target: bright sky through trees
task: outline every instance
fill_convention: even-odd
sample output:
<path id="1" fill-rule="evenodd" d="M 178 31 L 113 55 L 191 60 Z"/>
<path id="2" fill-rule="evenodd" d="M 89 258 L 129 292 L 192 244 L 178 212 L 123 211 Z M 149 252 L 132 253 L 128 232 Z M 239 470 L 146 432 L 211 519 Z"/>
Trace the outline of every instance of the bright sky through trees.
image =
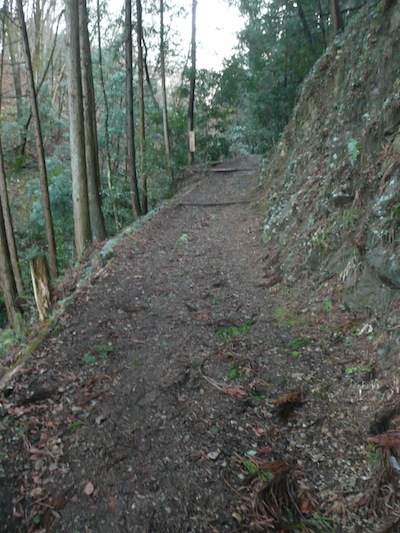
<path id="1" fill-rule="evenodd" d="M 228 6 L 223 0 L 199 0 L 198 5 L 197 21 L 198 41 L 198 68 L 218 69 L 222 64 L 223 59 L 229 57 L 233 54 L 233 50 L 237 43 L 236 33 L 242 28 L 243 22 L 239 15 L 237 8 Z"/>
<path id="2" fill-rule="evenodd" d="M 198 0 L 197 13 L 197 40 L 198 44 L 197 55 L 197 67 L 200 69 L 212 69 L 216 70 L 220 69 L 224 58 L 229 58 L 233 54 L 233 50 L 237 43 L 236 33 L 243 27 L 243 19 L 241 19 L 237 8 L 228 6 L 227 2 L 223 0 Z M 184 43 L 184 49 L 188 50 L 190 41 L 191 23 L 191 0 L 179 0 L 186 8 L 188 13 L 187 17 L 175 21 L 180 29 Z M 123 5 L 123 0 L 110 0 L 109 5 L 113 11 L 119 11 Z"/>

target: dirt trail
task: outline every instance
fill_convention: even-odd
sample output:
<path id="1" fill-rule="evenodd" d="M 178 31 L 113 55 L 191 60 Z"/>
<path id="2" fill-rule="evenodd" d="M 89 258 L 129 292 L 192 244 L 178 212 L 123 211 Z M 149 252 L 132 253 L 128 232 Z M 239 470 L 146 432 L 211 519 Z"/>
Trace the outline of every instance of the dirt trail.
<path id="1" fill-rule="evenodd" d="M 367 460 L 364 444 L 350 432 L 349 421 L 365 423 L 367 414 L 350 410 L 351 398 L 358 394 L 359 384 L 346 383 L 337 389 L 350 353 L 321 347 L 314 331 L 286 304 L 285 295 L 274 294 L 265 283 L 261 266 L 266 254 L 261 241 L 262 214 L 258 203 L 259 157 L 234 161 L 245 170 L 209 173 L 129 237 L 117 249 L 114 258 L 77 297 L 60 321 L 57 329 L 24 370 L 0 405 L 7 418 L 0 431 L 4 442 L 8 442 L 1 488 L 3 531 L 24 531 L 116 533 L 217 532 L 283 530 L 315 512 L 329 512 L 335 521 L 332 531 L 373 531 L 367 517 L 354 509 L 339 512 L 344 499 L 342 485 L 351 481 L 350 494 L 359 493 Z M 322 517 L 313 520 L 327 528 L 314 531 L 329 531 L 332 522 Z M 310 299 L 303 294 L 300 308 L 310 313 Z M 305 338 L 292 347 L 288 353 L 288 342 Z M 9 517 L 13 505 L 15 518 Z"/>

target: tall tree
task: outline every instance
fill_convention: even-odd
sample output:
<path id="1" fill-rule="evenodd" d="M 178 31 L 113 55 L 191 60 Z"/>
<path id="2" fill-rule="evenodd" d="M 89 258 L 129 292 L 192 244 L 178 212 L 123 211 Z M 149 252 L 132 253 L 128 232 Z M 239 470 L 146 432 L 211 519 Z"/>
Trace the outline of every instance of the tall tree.
<path id="1" fill-rule="evenodd" d="M 148 55 L 148 48 L 143 34 L 142 33 L 143 56 L 143 63 L 147 87 L 153 104 L 155 109 L 159 110 L 160 108 L 156 95 L 156 91 L 155 91 L 152 83 L 147 59 Z"/>
<path id="2" fill-rule="evenodd" d="M 161 79 L 162 101 L 163 125 L 165 149 L 168 171 L 172 180 L 173 178 L 173 170 L 171 162 L 171 146 L 169 130 L 168 111 L 167 96 L 166 81 L 165 58 L 166 54 L 165 39 L 164 16 L 164 0 L 160 0 L 159 10 L 160 12 L 160 67 Z"/>
<path id="3" fill-rule="evenodd" d="M 330 0 L 330 7 L 333 30 L 334 37 L 335 36 L 342 31 L 343 31 L 344 27 L 343 23 L 343 19 L 341 15 L 339 4 L 339 0 Z"/>
<path id="4" fill-rule="evenodd" d="M 127 167 L 129 179 L 132 208 L 134 218 L 138 218 L 142 214 L 139 195 L 136 166 L 135 136 L 134 131 L 133 96 L 133 65 L 132 22 L 132 9 L 131 0 L 125 0 L 125 57 L 126 79 L 126 124 L 127 158 Z"/>
<path id="5" fill-rule="evenodd" d="M 37 98 L 35 86 L 32 62 L 28 37 L 23 9 L 22 0 L 17 0 L 16 4 L 17 8 L 25 54 L 25 58 L 27 69 L 27 78 L 31 104 L 32 115 L 34 123 L 36 147 L 39 171 L 42 203 L 45 221 L 45 227 L 50 268 L 50 272 L 52 280 L 56 279 L 58 275 L 58 267 L 56 249 L 48 185 L 48 181 L 43 139 Z"/>
<path id="6" fill-rule="evenodd" d="M 67 56 L 66 54 L 68 86 L 68 96 L 70 124 L 70 143 L 72 186 L 75 244 L 78 260 L 81 260 L 85 249 L 91 240 L 91 233 L 86 164 L 84 120 L 80 52 L 79 23 L 79 0 L 65 0 L 66 38 Z"/>
<path id="7" fill-rule="evenodd" d="M 195 142 L 194 133 L 194 107 L 195 95 L 196 73 L 196 16 L 197 0 L 192 0 L 192 22 L 191 45 L 191 58 L 190 81 L 189 97 L 188 116 L 188 135 L 189 155 L 188 159 L 190 165 L 194 163 Z"/>
<path id="8" fill-rule="evenodd" d="M 306 38 L 309 43 L 310 46 L 314 51 L 315 47 L 314 38 L 310 30 L 308 22 L 306 17 L 305 14 L 302 3 L 302 0 L 298 0 L 297 3 L 297 7 L 299 16 Z"/>
<path id="9" fill-rule="evenodd" d="M 54 65 L 53 62 L 58 40 L 58 31 L 61 19 L 63 17 L 63 13 L 61 12 L 58 17 L 56 24 L 56 28 L 54 36 L 53 43 L 49 56 L 42 73 L 40 80 L 36 81 L 35 82 L 36 97 L 39 98 L 40 91 L 47 80 L 48 73 L 51 66 L 53 69 Z M 24 125 L 24 131 L 28 131 L 29 126 L 32 119 L 32 111 L 31 111 Z M 38 76 L 39 70 L 34 70 L 34 74 L 35 80 Z M 26 134 L 25 136 L 25 145 L 26 143 Z M 38 65 L 39 68 L 42 65 Z"/>
<path id="10" fill-rule="evenodd" d="M 17 299 L 17 291 L 12 269 L 4 224 L 3 211 L 0 202 L 0 281 L 4 299 L 8 321 L 11 327 L 17 330 L 20 330 L 22 326 L 22 317 L 20 312 L 16 303 Z"/>
<path id="11" fill-rule="evenodd" d="M 140 163 L 142 183 L 142 199 L 141 204 L 142 214 L 146 214 L 148 210 L 146 163 L 146 139 L 145 116 L 144 78 L 143 38 L 143 27 L 142 4 L 141 0 L 136 0 L 137 20 L 136 30 L 137 36 L 138 68 L 138 90 L 139 112 L 139 126 L 140 148 Z"/>
<path id="12" fill-rule="evenodd" d="M 38 78 L 39 72 L 41 65 L 42 60 L 43 40 L 44 27 L 43 20 L 43 7 L 42 0 L 34 0 L 34 4 L 33 15 L 35 27 L 34 40 L 33 67 L 35 79 L 35 83 L 38 84 Z"/>
<path id="13" fill-rule="evenodd" d="M 107 170 L 109 176 L 111 172 L 111 153 L 110 144 L 109 121 L 109 105 L 105 82 L 103 60 L 103 47 L 102 42 L 101 19 L 101 13 L 100 0 L 97 0 L 96 7 L 97 14 L 96 18 L 97 26 L 97 38 L 98 56 L 99 70 L 101 89 L 103 98 L 105 121 L 104 129 L 105 127 L 106 148 Z"/>
<path id="14" fill-rule="evenodd" d="M 11 214 L 9 203 L 9 199 L 6 180 L 2 143 L 0 138 L 0 193 L 3 216 L 4 227 L 12 270 L 17 292 L 19 296 L 23 296 L 23 285 L 19 265 L 18 254 L 16 245 L 15 236 Z"/>
<path id="15" fill-rule="evenodd" d="M 13 274 L 15 280 L 17 292 L 19 296 L 23 296 L 23 287 L 19 264 L 18 255 L 9 201 L 2 145 L 0 137 L 0 139 L 0 193 L 1 203 L 3 210 L 5 231 L 9 250 L 10 258 Z M 0 117 L 1 113 L 3 86 L 4 60 L 4 46 L 3 46 L 0 53 Z M 1 43 L 5 42 L 5 15 L 3 12 L 2 21 Z"/>
<path id="16" fill-rule="evenodd" d="M 110 127 L 109 125 L 110 121 L 109 98 L 107 94 L 104 72 L 103 59 L 102 31 L 101 28 L 101 17 L 100 0 L 97 0 L 96 5 L 97 17 L 96 15 L 97 31 L 97 36 L 98 58 L 100 82 L 104 107 L 103 111 L 104 115 L 104 130 L 106 150 L 106 171 L 108 188 L 112 198 L 112 207 L 114 216 L 115 226 L 119 227 L 119 217 L 116 202 L 112 195 L 114 187 L 111 170 L 112 164 L 110 134 Z"/>
<path id="17" fill-rule="evenodd" d="M 93 239 L 97 241 L 102 241 L 106 236 L 105 224 L 100 201 L 100 174 L 98 152 L 98 144 L 95 99 L 91 53 L 88 26 L 88 14 L 86 0 L 79 0 L 80 18 L 79 17 L 80 29 L 80 38 L 83 98 L 85 137 L 85 148 L 87 175 L 89 207 L 91 228 Z"/>
<path id="18" fill-rule="evenodd" d="M 16 24 L 13 15 L 12 10 L 9 6 L 8 0 L 5 0 L 3 8 L 7 34 L 7 41 L 10 58 L 12 75 L 15 93 L 16 110 L 17 114 L 17 120 L 20 127 L 19 130 L 19 142 L 18 151 L 22 154 L 24 153 L 26 138 L 25 132 L 21 129 L 24 117 L 21 79 L 20 64 L 20 59 L 18 56 L 16 43 L 17 41 Z"/>
<path id="19" fill-rule="evenodd" d="M 251 145 L 257 152 L 270 149 L 285 126 L 293 108 L 300 85 L 324 49 L 325 43 L 325 27 L 323 23 L 326 14 L 322 13 L 322 5 L 328 5 L 321 0 L 300 0 L 296 3 L 282 0 L 236 0 L 235 3 L 245 17 L 246 23 L 239 37 L 242 47 L 240 58 L 245 76 L 241 97 L 241 113 L 245 113 L 246 119 L 243 125 L 243 142 Z"/>

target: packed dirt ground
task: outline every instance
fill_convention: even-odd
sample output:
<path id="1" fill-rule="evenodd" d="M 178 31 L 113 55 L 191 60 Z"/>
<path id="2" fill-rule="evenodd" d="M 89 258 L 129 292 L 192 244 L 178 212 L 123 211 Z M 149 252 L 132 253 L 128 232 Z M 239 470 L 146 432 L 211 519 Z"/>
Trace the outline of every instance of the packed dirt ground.
<path id="1" fill-rule="evenodd" d="M 398 465 L 396 453 L 400 432 L 396 432 L 396 417 L 400 414 L 395 379 L 382 376 L 375 355 L 378 345 L 368 315 L 341 306 L 333 279 L 318 284 L 306 273 L 301 282 L 283 286 L 273 266 L 280 258 L 262 242 L 263 202 L 259 181 L 261 159 L 255 156 L 231 161 L 192 177 L 186 188 L 149 220 L 120 242 L 111 261 L 94 275 L 59 316 L 50 335 L 7 384 L 0 396 L 0 439 L 2 468 L 0 482 L 0 530 L 6 532 L 149 533 L 277 531 L 364 532 L 398 530 Z"/>

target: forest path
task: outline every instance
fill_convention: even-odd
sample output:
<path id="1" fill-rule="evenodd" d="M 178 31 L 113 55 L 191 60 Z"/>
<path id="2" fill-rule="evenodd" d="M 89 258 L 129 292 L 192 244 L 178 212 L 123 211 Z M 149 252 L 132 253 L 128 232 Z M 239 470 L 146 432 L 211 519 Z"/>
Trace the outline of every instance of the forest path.
<path id="1" fill-rule="evenodd" d="M 119 245 L 112 260 L 77 296 L 61 318 L 58 327 L 18 379 L 10 397 L 2 404 L 10 416 L 18 416 L 19 433 L 14 429 L 16 443 L 5 464 L 6 481 L 14 483 L 14 506 L 18 520 L 8 520 L 5 531 L 29 531 L 35 525 L 44 532 L 111 533 L 221 532 L 278 530 L 312 512 L 317 504 L 310 493 L 341 485 L 341 462 L 332 440 L 330 419 L 335 421 L 336 438 L 342 443 L 348 438 L 337 419 L 340 396 L 328 399 L 337 376 L 343 372 L 332 353 L 325 361 L 320 347 L 310 351 L 310 328 L 290 311 L 284 300 L 272 293 L 263 279 L 262 263 L 266 253 L 261 240 L 262 215 L 258 185 L 260 157 L 231 161 L 234 171 L 225 166 L 202 177 Z M 272 476 L 275 484 L 261 494 L 258 489 Z M 316 472 L 322 454 L 326 454 L 328 462 Z M 348 459 L 356 463 L 357 450 L 351 450 Z M 0 482 L 4 517 L 5 488 Z M 288 341 L 298 340 L 288 353 Z M 341 408 L 348 415 L 349 408 L 345 401 Z"/>

